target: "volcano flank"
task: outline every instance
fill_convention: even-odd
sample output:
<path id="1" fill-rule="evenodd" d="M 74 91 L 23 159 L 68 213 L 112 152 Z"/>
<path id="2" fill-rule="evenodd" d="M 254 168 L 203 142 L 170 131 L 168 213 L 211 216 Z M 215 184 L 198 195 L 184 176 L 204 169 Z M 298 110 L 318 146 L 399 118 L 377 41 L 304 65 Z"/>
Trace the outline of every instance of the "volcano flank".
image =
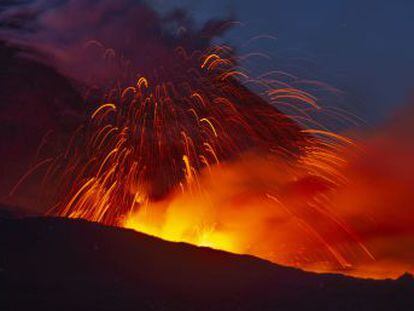
<path id="1" fill-rule="evenodd" d="M 376 281 L 359 279 L 336 275 L 310 273 L 269 263 L 251 256 L 235 255 L 226 252 L 192 246 L 182 243 L 172 243 L 129 230 L 105 226 L 81 220 L 54 218 L 24 218 L 20 219 L 2 218 L 0 222 L 1 271 L 0 310 L 206 310 L 407 310 L 414 306 L 413 296 L 414 284 L 412 276 L 406 275 L 397 280 Z"/>

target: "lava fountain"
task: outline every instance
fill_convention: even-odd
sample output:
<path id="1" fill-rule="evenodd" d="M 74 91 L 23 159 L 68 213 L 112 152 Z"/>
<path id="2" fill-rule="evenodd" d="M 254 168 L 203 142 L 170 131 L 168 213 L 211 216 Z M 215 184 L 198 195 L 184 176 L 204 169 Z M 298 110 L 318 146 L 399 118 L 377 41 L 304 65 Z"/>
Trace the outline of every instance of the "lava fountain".
<path id="1" fill-rule="evenodd" d="M 147 75 L 136 75 L 130 72 L 127 63 L 118 62 L 125 78 L 103 93 L 98 106 L 91 110 L 89 119 L 73 136 L 65 151 L 52 162 L 45 177 L 59 185 L 58 202 L 48 214 L 74 218 L 82 218 L 110 225 L 127 227 L 172 241 L 182 241 L 201 246 L 207 246 L 237 253 L 248 253 L 280 263 L 320 271 L 345 270 L 352 266 L 352 257 L 373 257 L 353 231 L 330 207 L 330 194 L 345 181 L 340 171 L 347 161 L 341 157 L 345 150 L 356 148 L 351 140 L 318 127 L 312 127 L 311 112 L 320 109 L 313 96 L 267 75 L 258 79 L 249 77 L 248 73 L 239 67 L 231 49 L 226 46 L 215 46 L 204 52 L 194 51 L 190 53 L 183 48 L 178 48 L 160 68 Z M 93 40 L 85 46 L 98 46 L 104 58 L 114 62 L 116 52 Z M 262 87 L 264 91 L 259 97 L 248 88 L 248 84 Z M 289 116 L 276 108 L 281 106 L 292 111 Z"/>

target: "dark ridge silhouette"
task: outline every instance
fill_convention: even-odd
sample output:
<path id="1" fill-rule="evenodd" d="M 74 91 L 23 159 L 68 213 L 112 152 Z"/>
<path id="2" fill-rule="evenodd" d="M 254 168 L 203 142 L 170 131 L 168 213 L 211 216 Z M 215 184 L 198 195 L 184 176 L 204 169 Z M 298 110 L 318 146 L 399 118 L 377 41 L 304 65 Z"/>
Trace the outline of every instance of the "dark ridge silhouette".
<path id="1" fill-rule="evenodd" d="M 397 280 L 365 280 L 336 275 L 310 273 L 295 269 L 279 266 L 251 256 L 242 256 L 205 248 L 200 248 L 182 243 L 171 243 L 130 230 L 104 226 L 86 221 L 57 218 L 0 218 L 0 310 L 222 310 L 414 310 L 414 281 L 411 275 L 406 275 Z"/>

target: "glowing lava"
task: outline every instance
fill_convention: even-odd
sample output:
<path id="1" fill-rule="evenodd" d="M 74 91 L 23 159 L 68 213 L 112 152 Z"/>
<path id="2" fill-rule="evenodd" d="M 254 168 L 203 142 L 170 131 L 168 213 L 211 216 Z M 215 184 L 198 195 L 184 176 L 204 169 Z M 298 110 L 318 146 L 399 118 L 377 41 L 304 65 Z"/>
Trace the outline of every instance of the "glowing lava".
<path id="1" fill-rule="evenodd" d="M 90 120 L 75 133 L 65 152 L 54 160 L 47 173 L 48 178 L 58 185 L 58 202 L 49 214 L 92 220 L 106 224 L 130 228 L 172 241 L 178 241 L 240 253 L 251 254 L 282 264 L 318 271 L 334 271 L 374 277 L 395 276 L 395 272 L 381 274 L 358 268 L 361 263 L 373 262 L 374 257 L 347 220 L 343 217 L 343 211 L 333 206 L 339 189 L 343 188 L 348 182 L 344 175 L 348 162 L 344 155 L 358 149 L 351 140 L 317 126 L 310 116 L 311 112 L 320 109 L 314 97 L 268 76 L 259 79 L 251 78 L 246 71 L 239 69 L 230 49 L 225 46 L 217 46 L 204 53 L 195 52 L 190 55 L 180 47 L 163 67 L 146 76 L 129 74 L 131 83 L 118 82 L 104 94 L 99 106 L 90 112 Z M 264 90 L 258 97 L 245 86 L 251 84 Z M 281 106 L 291 112 L 288 116 L 274 107 Z"/>

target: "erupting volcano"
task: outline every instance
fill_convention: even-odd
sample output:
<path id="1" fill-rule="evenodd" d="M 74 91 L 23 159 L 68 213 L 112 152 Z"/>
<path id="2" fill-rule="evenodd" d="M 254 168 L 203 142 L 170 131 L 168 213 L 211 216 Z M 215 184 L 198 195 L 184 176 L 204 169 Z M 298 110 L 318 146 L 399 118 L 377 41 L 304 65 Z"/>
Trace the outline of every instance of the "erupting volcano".
<path id="1" fill-rule="evenodd" d="M 45 215 L 83 219 L 111 226 L 128 228 L 173 242 L 183 242 L 241 254 L 249 254 L 281 264 L 318 272 L 335 272 L 376 278 L 395 277 L 411 268 L 406 259 L 400 264 L 377 257 L 378 241 L 370 244 L 372 231 L 378 231 L 363 198 L 365 190 L 378 200 L 377 192 L 389 190 L 389 185 L 384 183 L 374 190 L 365 181 L 358 164 L 365 147 L 347 136 L 330 130 L 317 114 L 330 115 L 314 94 L 299 87 L 295 77 L 278 70 L 257 74 L 242 65 L 244 59 L 264 56 L 260 52 L 241 56 L 230 45 L 217 43 L 213 40 L 234 22 L 209 22 L 201 30 L 191 31 L 192 24 L 180 10 L 163 18 L 143 4 L 136 5 L 121 18 L 116 15 L 113 6 L 90 17 L 80 1 L 73 1 L 60 12 L 45 13 L 35 5 L 26 14 L 39 15 L 40 26 L 37 32 L 22 22 L 24 14 L 8 12 L 0 20 L 7 29 L 3 34 L 11 46 L 16 46 L 35 60 L 57 68 L 58 72 L 66 77 L 80 94 L 80 126 L 66 138 L 57 138 L 64 148 L 52 147 L 45 153 L 48 143 L 45 138 L 36 153 L 36 161 L 11 190 L 10 197 L 35 173 L 42 172 L 40 184 L 50 204 Z M 394 231 L 394 226 L 384 226 L 397 235 L 408 233 L 407 244 L 411 244 L 411 232 L 409 218 Z M 329 111 L 335 116 L 347 121 L 350 114 L 338 109 Z M 102 31 L 90 28 L 91 19 L 102 23 Z M 76 22 L 62 22 L 64 14 L 77 16 Z M 51 25 L 55 32 L 41 33 Z M 352 179 L 356 176 L 362 181 L 358 184 Z"/>
<path id="2" fill-rule="evenodd" d="M 329 205 L 329 194 L 345 181 L 339 170 L 346 162 L 341 156 L 341 150 L 353 148 L 353 141 L 325 130 L 305 127 L 310 111 L 320 109 L 314 96 L 276 80 L 270 74 L 258 79 L 249 77 L 246 71 L 237 68 L 237 61 L 228 46 L 216 46 L 204 51 L 188 51 L 180 47 L 149 75 L 143 76 L 132 73 L 128 63 L 116 58 L 116 52 L 95 41 L 86 43 L 86 48 L 97 47 L 104 59 L 120 66 L 119 71 L 125 79 L 115 81 L 113 86 L 105 91 L 85 123 L 76 131 L 64 152 L 55 158 L 47 170 L 45 183 L 55 183 L 58 189 L 57 204 L 50 210 L 49 214 L 73 218 L 82 218 L 111 225 L 128 227 L 173 241 L 181 241 L 241 253 L 250 253 L 280 263 L 319 270 L 345 269 L 353 265 L 349 257 L 349 249 L 373 258 L 350 227 L 336 215 Z M 245 86 L 249 84 L 264 88 L 261 98 Z M 289 116 L 276 109 L 279 104 L 297 112 Z M 86 98 L 98 96 L 96 91 L 89 89 Z"/>

